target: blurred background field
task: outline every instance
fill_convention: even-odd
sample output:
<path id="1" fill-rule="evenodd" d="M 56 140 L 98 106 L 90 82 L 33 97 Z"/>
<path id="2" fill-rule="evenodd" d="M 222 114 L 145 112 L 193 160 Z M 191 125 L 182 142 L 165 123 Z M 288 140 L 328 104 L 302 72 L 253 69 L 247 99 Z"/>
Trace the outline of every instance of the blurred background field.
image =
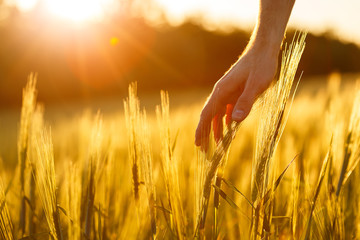
<path id="1" fill-rule="evenodd" d="M 115 116 L 120 119 L 123 112 L 123 101 L 126 96 L 119 97 L 111 97 L 89 100 L 83 100 L 74 102 L 52 103 L 45 104 L 45 119 L 52 127 L 55 130 L 64 125 L 64 129 L 69 122 L 74 123 L 86 112 L 96 113 L 98 110 L 109 120 Z M 301 100 L 297 99 L 307 96 L 308 100 L 307 104 L 300 111 L 304 111 L 305 116 L 313 113 L 312 109 L 316 107 L 316 100 L 327 91 L 328 80 L 333 76 L 337 76 L 341 81 L 341 89 L 344 93 L 350 91 L 353 86 L 355 81 L 360 78 L 360 74 L 342 74 L 337 73 L 332 75 L 315 76 L 301 79 L 295 103 Z M 0 155 L 8 166 L 12 168 L 17 164 L 17 140 L 20 115 L 20 108 L 14 107 L 10 108 L 8 107 L 0 110 L 0 130 L 1 134 Z M 197 88 L 186 90 L 169 90 L 171 105 L 171 112 L 177 113 L 181 116 L 181 112 L 187 112 L 191 118 L 185 120 L 193 120 L 185 123 L 191 129 L 195 130 L 201 108 L 211 90 L 208 86 L 203 88 Z M 155 112 L 155 106 L 160 104 L 160 96 L 159 92 L 145 92 L 139 95 L 141 104 L 147 111 L 150 116 L 154 116 Z M 190 143 L 194 139 L 194 136 L 188 133 Z M 120 121 L 117 125 L 124 128 L 124 122 Z M 139 83 L 139 92 L 143 86 Z M 303 125 L 307 124 L 304 119 Z M 314 98 L 314 102 L 310 101 Z M 315 120 L 317 115 L 314 115 Z"/>
<path id="2" fill-rule="evenodd" d="M 104 115 L 105 119 L 110 119 L 116 116 L 121 119 L 123 112 L 123 101 L 126 96 L 114 97 L 106 97 L 98 99 L 83 100 L 72 102 L 67 102 L 57 103 L 51 102 L 45 105 L 45 119 L 52 127 L 55 130 L 62 126 L 66 126 L 69 122 L 74 123 L 86 112 L 95 113 L 99 110 Z M 304 112 L 305 115 L 311 115 L 317 103 L 316 100 L 326 92 L 328 87 L 328 82 L 331 76 L 336 76 L 341 82 L 340 88 L 345 94 L 353 88 L 356 80 L 360 79 L 360 74 L 343 74 L 335 73 L 331 75 L 314 76 L 302 79 L 298 89 L 295 104 L 300 101 L 298 98 L 306 97 L 308 100 L 300 111 L 310 110 L 310 113 Z M 0 130 L 1 134 L 0 155 L 9 167 L 13 168 L 17 162 L 17 142 L 20 113 L 20 108 L 12 107 L 14 108 L 4 108 L 0 110 Z M 185 112 L 189 115 L 193 122 L 186 122 L 190 129 L 195 130 L 199 114 L 204 103 L 212 88 L 195 88 L 188 90 L 169 90 L 171 105 L 171 112 L 181 115 L 181 112 Z M 150 116 L 154 116 L 155 112 L 155 106 L 160 104 L 160 97 L 159 92 L 145 92 L 139 95 L 141 104 L 147 111 Z M 116 124 L 120 127 L 125 127 L 123 120 Z M 189 141 L 194 139 L 194 134 L 188 133 Z M 139 83 L 139 92 L 143 86 Z M 307 124 L 304 119 L 303 125 Z M 316 119 L 317 114 L 313 117 Z M 39 102 L 44 105 L 41 101 Z"/>
<path id="3" fill-rule="evenodd" d="M 128 83 L 138 81 L 140 92 L 158 92 L 162 89 L 183 91 L 194 88 L 210 88 L 239 56 L 249 39 L 251 30 L 255 23 L 258 4 L 254 1 L 239 1 L 229 0 L 222 3 L 215 1 L 193 1 L 127 0 L 94 0 L 86 5 L 80 0 L 73 3 L 49 0 L 5 0 L 0 5 L 0 100 L 0 108 L 21 107 L 21 91 L 30 72 L 38 72 L 39 100 L 45 103 L 60 103 L 125 96 Z M 357 14 L 352 11 L 360 4 L 356 1 L 343 2 L 334 0 L 330 2 L 324 1 L 315 4 L 308 0 L 302 0 L 295 4 L 286 37 L 290 43 L 295 29 L 309 31 L 306 47 L 299 69 L 304 72 L 304 81 L 315 75 L 325 76 L 335 71 L 342 73 L 356 73 L 360 71 L 359 61 L 360 55 L 358 30 L 355 25 L 360 21 Z M 316 82 L 323 78 L 314 78 Z"/>

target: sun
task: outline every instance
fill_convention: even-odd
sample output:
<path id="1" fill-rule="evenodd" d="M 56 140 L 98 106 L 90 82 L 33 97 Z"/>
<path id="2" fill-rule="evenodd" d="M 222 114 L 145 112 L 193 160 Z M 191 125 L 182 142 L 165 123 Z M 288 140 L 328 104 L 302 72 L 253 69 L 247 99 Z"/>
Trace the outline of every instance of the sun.
<path id="1" fill-rule="evenodd" d="M 75 22 L 79 22 L 97 20 L 101 19 L 104 15 L 106 10 L 109 9 L 110 4 L 115 2 L 112 0 L 44 0 L 45 4 L 48 11 L 55 16 L 66 20 L 70 20 Z"/>

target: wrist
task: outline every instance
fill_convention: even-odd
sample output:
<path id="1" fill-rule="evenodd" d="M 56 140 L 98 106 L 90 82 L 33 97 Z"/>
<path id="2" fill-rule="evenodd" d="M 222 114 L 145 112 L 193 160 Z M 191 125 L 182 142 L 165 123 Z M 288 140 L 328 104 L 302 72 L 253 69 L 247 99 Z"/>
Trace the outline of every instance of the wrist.
<path id="1" fill-rule="evenodd" d="M 249 43 L 247 51 L 253 51 L 262 55 L 263 56 L 272 57 L 277 58 L 280 51 L 282 40 L 281 41 L 277 40 L 277 41 L 271 38 L 260 36 L 258 35 L 251 39 Z"/>
<path id="2" fill-rule="evenodd" d="M 270 54 L 277 55 L 279 53 L 284 36 L 284 31 L 279 31 L 281 30 L 274 28 L 276 27 L 270 28 L 267 26 L 265 26 L 260 23 L 259 22 L 255 28 L 250 41 L 253 47 L 260 50 Z"/>

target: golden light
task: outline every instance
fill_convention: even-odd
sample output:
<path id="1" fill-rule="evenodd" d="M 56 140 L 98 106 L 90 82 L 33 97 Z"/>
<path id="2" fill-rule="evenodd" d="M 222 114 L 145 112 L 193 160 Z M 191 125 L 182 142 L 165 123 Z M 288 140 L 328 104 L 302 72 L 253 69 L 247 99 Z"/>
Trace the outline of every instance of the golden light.
<path id="1" fill-rule="evenodd" d="M 19 9 L 19 10 L 24 12 L 29 11 L 33 9 L 37 3 L 37 0 L 16 0 L 15 3 Z"/>
<path id="2" fill-rule="evenodd" d="M 112 7 L 111 5 L 115 2 L 112 0 L 45 0 L 45 4 L 48 11 L 52 14 L 56 16 L 64 19 L 73 21 L 77 22 L 81 22 L 91 20 L 97 20 L 101 19 L 104 15 L 106 10 Z"/>

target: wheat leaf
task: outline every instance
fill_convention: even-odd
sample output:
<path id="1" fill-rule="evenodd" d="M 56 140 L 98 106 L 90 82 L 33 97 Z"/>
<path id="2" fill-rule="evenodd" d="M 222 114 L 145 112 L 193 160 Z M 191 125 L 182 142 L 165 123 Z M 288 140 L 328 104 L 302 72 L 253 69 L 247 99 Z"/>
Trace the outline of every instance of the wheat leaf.
<path id="1" fill-rule="evenodd" d="M 220 179 L 228 186 L 228 187 L 232 189 L 236 192 L 238 193 L 245 198 L 245 199 L 253 209 L 255 208 L 249 199 L 234 185 L 230 182 L 223 178 Z"/>

